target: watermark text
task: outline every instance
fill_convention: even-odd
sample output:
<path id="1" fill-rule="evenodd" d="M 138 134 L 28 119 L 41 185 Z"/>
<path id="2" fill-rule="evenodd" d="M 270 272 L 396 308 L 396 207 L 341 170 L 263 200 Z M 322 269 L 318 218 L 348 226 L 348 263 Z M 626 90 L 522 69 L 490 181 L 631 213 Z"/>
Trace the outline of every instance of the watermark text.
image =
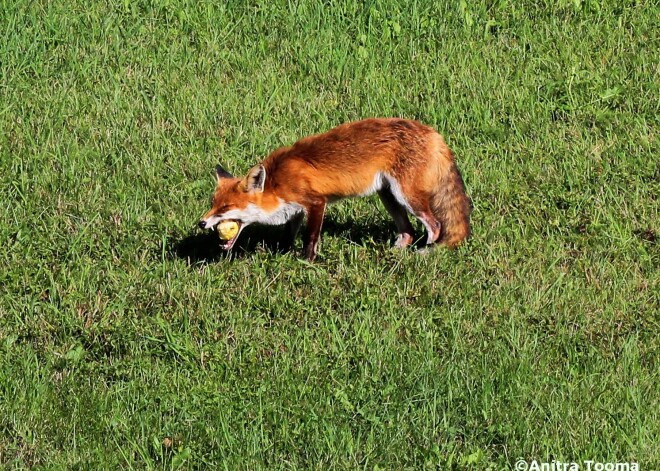
<path id="1" fill-rule="evenodd" d="M 514 468 L 517 471 L 640 471 L 638 462 L 602 462 L 594 460 L 586 460 L 574 462 L 567 462 L 554 460 L 545 462 L 537 460 L 528 460 L 520 459 L 516 461 Z"/>

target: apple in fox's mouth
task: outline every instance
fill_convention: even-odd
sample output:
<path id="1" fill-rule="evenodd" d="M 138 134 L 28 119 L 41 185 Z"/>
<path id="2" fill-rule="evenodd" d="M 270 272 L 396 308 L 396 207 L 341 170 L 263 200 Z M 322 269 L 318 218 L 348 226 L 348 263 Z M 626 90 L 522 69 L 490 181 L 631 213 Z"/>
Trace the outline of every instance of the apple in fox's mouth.
<path id="1" fill-rule="evenodd" d="M 236 241 L 241 230 L 241 226 L 238 221 L 228 220 L 226 221 L 221 221 L 216 228 L 219 237 L 224 243 L 220 246 L 225 250 L 231 249 Z"/>

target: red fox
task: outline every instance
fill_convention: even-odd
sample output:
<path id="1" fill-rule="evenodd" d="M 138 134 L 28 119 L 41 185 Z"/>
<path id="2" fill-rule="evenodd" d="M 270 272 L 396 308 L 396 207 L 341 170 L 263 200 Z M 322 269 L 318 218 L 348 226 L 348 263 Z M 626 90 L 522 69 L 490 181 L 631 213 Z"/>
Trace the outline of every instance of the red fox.
<path id="1" fill-rule="evenodd" d="M 414 231 L 407 214 L 411 213 L 420 220 L 427 230 L 426 246 L 438 244 L 454 247 L 469 236 L 471 204 L 466 194 L 463 180 L 454 160 L 454 156 L 440 135 L 433 129 L 416 121 L 393 118 L 376 118 L 343 124 L 325 133 L 303 138 L 291 146 L 277 149 L 260 164 L 253 167 L 244 178 L 235 178 L 220 166 L 216 168 L 217 183 L 211 207 L 199 223 L 199 227 L 209 229 L 223 221 L 235 221 L 239 226 L 238 234 L 223 244 L 225 251 L 232 248 L 244 227 L 250 224 L 285 225 L 284 237 L 279 247 L 287 250 L 291 248 L 306 214 L 307 222 L 304 238 L 304 256 L 311 261 L 315 260 L 326 205 L 346 197 L 369 195 L 376 192 L 394 221 L 398 231 L 395 247 L 405 248 L 414 241 Z"/>

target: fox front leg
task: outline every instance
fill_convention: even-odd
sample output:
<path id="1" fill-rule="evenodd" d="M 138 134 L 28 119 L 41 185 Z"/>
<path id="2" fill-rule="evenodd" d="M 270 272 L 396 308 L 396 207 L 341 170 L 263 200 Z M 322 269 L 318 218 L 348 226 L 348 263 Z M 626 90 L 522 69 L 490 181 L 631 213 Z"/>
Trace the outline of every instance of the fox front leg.
<path id="1" fill-rule="evenodd" d="M 309 206 L 307 209 L 307 225 L 304 238 L 304 248 L 303 248 L 305 256 L 308 261 L 314 261 L 317 255 L 317 248 L 319 240 L 326 206 L 326 202 L 322 201 Z"/>
<path id="2" fill-rule="evenodd" d="M 283 235 L 279 245 L 279 250 L 283 253 L 289 252 L 293 248 L 295 241 L 297 235 L 302 224 L 304 217 L 304 212 L 301 211 L 295 215 L 288 221 L 286 222 Z"/>

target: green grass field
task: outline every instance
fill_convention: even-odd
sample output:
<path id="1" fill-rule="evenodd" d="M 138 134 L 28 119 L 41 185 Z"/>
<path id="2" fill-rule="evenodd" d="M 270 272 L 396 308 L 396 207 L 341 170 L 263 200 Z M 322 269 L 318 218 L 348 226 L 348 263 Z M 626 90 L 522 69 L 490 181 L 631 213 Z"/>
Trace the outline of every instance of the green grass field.
<path id="1" fill-rule="evenodd" d="M 363 2 L 207 1 L 56 2 L 12 0 L 0 8 L 0 469 L 244 469 L 513 470 L 516 460 L 636 462 L 643 471 L 660 470 L 660 204 L 659 88 L 660 6 L 656 1 L 594 0 L 452 2 L 373 0 Z M 199 217 L 208 209 L 216 163 L 241 175 L 275 148 L 347 121 L 375 116 L 415 118 L 437 128 L 453 148 L 474 205 L 472 240 L 457 251 L 438 250 L 427 256 L 390 250 L 396 228 L 376 197 L 345 201 L 329 208 L 317 263 L 273 251 L 277 227 L 246 230 L 239 249 L 229 258 L 219 250 L 216 237 L 195 228 Z"/>

